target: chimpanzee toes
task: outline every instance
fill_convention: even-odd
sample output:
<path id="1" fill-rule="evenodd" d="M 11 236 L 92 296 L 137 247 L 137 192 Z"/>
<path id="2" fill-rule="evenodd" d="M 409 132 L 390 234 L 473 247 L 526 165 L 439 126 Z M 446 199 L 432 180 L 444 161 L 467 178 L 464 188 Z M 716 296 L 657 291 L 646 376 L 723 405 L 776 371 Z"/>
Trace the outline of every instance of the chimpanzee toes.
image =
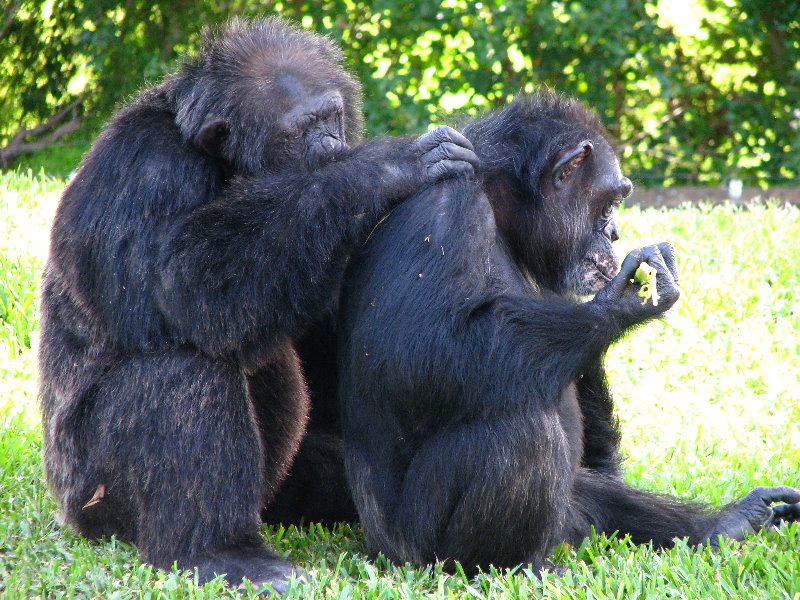
<path id="1" fill-rule="evenodd" d="M 286 593 L 289 588 L 290 581 L 293 579 L 299 583 L 308 582 L 312 579 L 306 572 L 295 567 L 287 568 L 273 569 L 263 573 L 262 577 L 256 582 L 251 581 L 251 589 L 258 594 L 266 597 L 276 595 L 281 596 Z M 246 583 L 243 581 L 239 588 L 244 590 Z"/>
<path id="2" fill-rule="evenodd" d="M 746 496 L 729 507 L 722 514 L 714 529 L 707 538 L 716 548 L 716 538 L 720 535 L 740 540 L 748 533 L 753 533 L 765 527 L 775 526 L 784 521 L 790 522 L 800 520 L 800 491 L 785 485 L 775 487 L 758 487 L 749 492 Z M 771 506 L 773 502 L 786 502 L 775 507 Z"/>
<path id="3" fill-rule="evenodd" d="M 306 573 L 289 562 L 277 556 L 265 547 L 256 547 L 246 546 L 228 548 L 206 556 L 199 560 L 197 565 L 199 582 L 204 583 L 218 576 L 223 576 L 230 586 L 243 587 L 245 579 L 251 583 L 251 589 L 262 595 L 283 594 L 287 591 L 291 579 L 308 582 L 310 578 Z"/>
<path id="4" fill-rule="evenodd" d="M 761 528 L 768 522 L 772 515 L 772 509 L 764 498 L 754 490 L 743 499 L 737 505 L 738 512 L 746 519 L 751 528 L 755 531 Z"/>

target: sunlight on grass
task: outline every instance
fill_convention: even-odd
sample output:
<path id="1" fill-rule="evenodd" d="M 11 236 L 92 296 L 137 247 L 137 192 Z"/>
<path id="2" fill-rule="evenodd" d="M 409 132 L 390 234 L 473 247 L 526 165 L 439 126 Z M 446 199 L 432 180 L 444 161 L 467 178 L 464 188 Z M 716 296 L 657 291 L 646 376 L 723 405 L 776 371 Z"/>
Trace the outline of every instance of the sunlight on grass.
<path id="1" fill-rule="evenodd" d="M 42 264 L 46 258 L 49 244 L 49 223 L 55 210 L 64 182 L 60 179 L 52 178 L 29 170 L 18 174 L 8 171 L 0 173 L 0 240 L 0 248 L 6 258 L 22 256 L 34 258 Z"/>
<path id="2" fill-rule="evenodd" d="M 631 247 L 645 241 L 669 240 L 676 246 L 683 295 L 678 310 L 680 329 L 656 323 L 637 331 L 609 351 L 607 364 L 624 426 L 624 447 L 630 458 L 631 476 L 634 483 L 689 495 L 701 494 L 712 500 L 726 501 L 744 492 L 754 482 L 780 480 L 791 485 L 800 485 L 800 340 L 800 268 L 797 263 L 796 240 L 800 240 L 800 211 L 796 207 L 758 206 L 747 212 L 728 207 L 687 207 L 667 213 L 629 208 L 621 212 L 623 238 Z M 698 467 L 706 460 L 720 467 L 747 468 L 748 475 L 721 492 L 712 473 Z M 678 473 L 671 467 L 679 450 L 683 462 L 698 466 Z"/>

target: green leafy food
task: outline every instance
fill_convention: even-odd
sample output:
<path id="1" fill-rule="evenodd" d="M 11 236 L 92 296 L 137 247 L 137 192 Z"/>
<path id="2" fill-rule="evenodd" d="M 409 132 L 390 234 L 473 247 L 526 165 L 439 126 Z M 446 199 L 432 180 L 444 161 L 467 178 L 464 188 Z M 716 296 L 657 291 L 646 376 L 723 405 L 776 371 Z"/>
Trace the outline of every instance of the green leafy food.
<path id="1" fill-rule="evenodd" d="M 646 262 L 641 262 L 634 275 L 633 282 L 640 284 L 640 288 L 638 295 L 643 298 L 642 304 L 645 304 L 648 300 L 652 300 L 654 306 L 658 306 L 659 296 L 657 291 L 656 276 L 658 271 Z"/>

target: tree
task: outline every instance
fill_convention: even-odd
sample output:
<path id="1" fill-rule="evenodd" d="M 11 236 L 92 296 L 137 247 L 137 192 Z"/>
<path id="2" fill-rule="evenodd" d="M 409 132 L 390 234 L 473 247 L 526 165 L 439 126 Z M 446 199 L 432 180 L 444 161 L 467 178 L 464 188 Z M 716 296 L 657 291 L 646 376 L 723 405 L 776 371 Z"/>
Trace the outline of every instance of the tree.
<path id="1" fill-rule="evenodd" d="M 36 150 L 76 130 L 81 124 L 82 100 L 80 93 L 70 92 L 69 85 L 79 69 L 80 58 L 73 40 L 68 36 L 59 36 L 58 31 L 67 24 L 61 13 L 52 14 L 52 4 L 38 4 L 16 0 L 6 6 L 0 34 L 0 68 L 4 74 L 3 93 L 0 97 L 0 140 L 6 143 L 0 151 L 0 166 L 4 166 L 18 155 Z"/>
<path id="2" fill-rule="evenodd" d="M 196 24 L 215 19 L 216 13 L 227 7 L 181 0 L 156 3 L 133 0 L 47 0 L 41 3 L 28 0 L 15 0 L 5 8 L 0 37 L 0 67 L 4 74 L 0 104 L 0 166 L 6 166 L 19 155 L 37 150 L 72 133 L 85 123 L 92 131 L 122 101 L 149 79 L 156 79 L 171 67 L 180 51 L 191 47 L 199 38 Z"/>

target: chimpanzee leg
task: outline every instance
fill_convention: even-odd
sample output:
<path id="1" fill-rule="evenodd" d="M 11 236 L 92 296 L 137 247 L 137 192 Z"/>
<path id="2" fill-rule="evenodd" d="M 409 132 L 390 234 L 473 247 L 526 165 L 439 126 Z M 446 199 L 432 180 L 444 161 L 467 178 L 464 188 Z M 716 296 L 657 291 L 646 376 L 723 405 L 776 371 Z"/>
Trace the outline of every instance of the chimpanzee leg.
<path id="1" fill-rule="evenodd" d="M 541 566 L 561 531 L 570 504 L 563 499 L 569 497 L 575 460 L 580 456 L 556 410 L 501 415 L 493 419 L 477 420 L 454 427 L 426 440 L 409 459 L 408 467 L 397 476 L 398 468 L 381 464 L 374 455 L 357 449 L 347 455 L 348 472 L 369 547 L 386 553 L 387 549 L 396 551 L 388 558 L 400 562 L 411 561 L 423 564 L 439 560 L 459 560 L 467 571 L 474 571 L 476 566 L 511 566 L 526 562 Z M 390 440 L 386 443 L 406 443 L 411 450 L 414 440 Z"/>
<path id="2" fill-rule="evenodd" d="M 298 356 L 291 342 L 287 340 L 275 348 L 265 363 L 245 377 L 248 396 L 251 400 L 255 419 L 263 441 L 264 455 L 262 463 L 264 471 L 265 491 L 262 508 L 274 498 L 291 467 L 305 431 L 309 409 L 309 399 Z"/>
<path id="3" fill-rule="evenodd" d="M 288 475 L 283 482 L 277 495 L 264 511 L 264 520 L 269 523 L 297 524 L 301 522 L 318 522 L 329 526 L 337 522 L 354 522 L 359 519 L 344 472 L 343 444 L 340 435 L 328 432 L 311 430 L 307 432 Z"/>
<path id="4" fill-rule="evenodd" d="M 717 547 L 720 536 L 739 540 L 766 527 L 778 525 L 782 520 L 800 521 L 800 491 L 785 486 L 757 487 L 736 502 L 717 510 L 699 504 L 631 488 L 621 483 L 618 478 L 580 469 L 576 477 L 569 524 L 573 529 L 566 531 L 566 538 L 575 541 L 588 535 L 591 524 L 598 531 L 611 534 L 629 535 L 634 543 L 652 543 L 657 548 L 672 547 L 674 538 L 687 538 L 690 544 L 707 543 Z"/>
<path id="5" fill-rule="evenodd" d="M 335 335 L 332 313 L 326 313 L 297 344 L 297 354 L 302 362 L 302 371 L 306 379 L 311 406 L 308 428 L 290 469 L 273 500 L 268 504 L 262 515 L 265 521 L 270 523 L 297 524 L 301 522 L 317 522 L 329 525 L 342 521 L 357 521 L 358 517 L 345 476 L 343 452 L 337 395 Z M 276 421 L 273 406 L 286 406 L 286 398 L 299 397 L 298 392 L 288 388 L 298 388 L 302 382 L 298 383 L 300 368 L 294 357 L 295 353 L 284 348 L 283 373 L 266 377 L 261 374 L 260 383 L 251 377 L 250 382 L 257 411 L 266 437 Z M 281 390 L 262 382 L 281 381 L 285 389 Z M 276 397 L 285 399 L 282 403 L 270 399 Z M 277 369 L 279 363 L 273 363 L 271 370 Z"/>
<path id="6" fill-rule="evenodd" d="M 270 582 L 281 588 L 293 567 L 270 552 L 260 541 L 260 512 L 265 492 L 262 442 L 240 372 L 230 365 L 210 360 L 195 352 L 178 351 L 167 354 L 134 357 L 106 374 L 87 403 L 80 437 L 85 449 L 85 464 L 76 465 L 76 483 L 82 487 L 65 496 L 66 517 L 84 533 L 116 533 L 118 524 L 139 549 L 145 560 L 161 568 L 170 568 L 175 560 L 181 568 L 198 568 L 201 582 L 226 572 L 228 581 L 236 585 L 244 576 L 255 583 Z"/>

